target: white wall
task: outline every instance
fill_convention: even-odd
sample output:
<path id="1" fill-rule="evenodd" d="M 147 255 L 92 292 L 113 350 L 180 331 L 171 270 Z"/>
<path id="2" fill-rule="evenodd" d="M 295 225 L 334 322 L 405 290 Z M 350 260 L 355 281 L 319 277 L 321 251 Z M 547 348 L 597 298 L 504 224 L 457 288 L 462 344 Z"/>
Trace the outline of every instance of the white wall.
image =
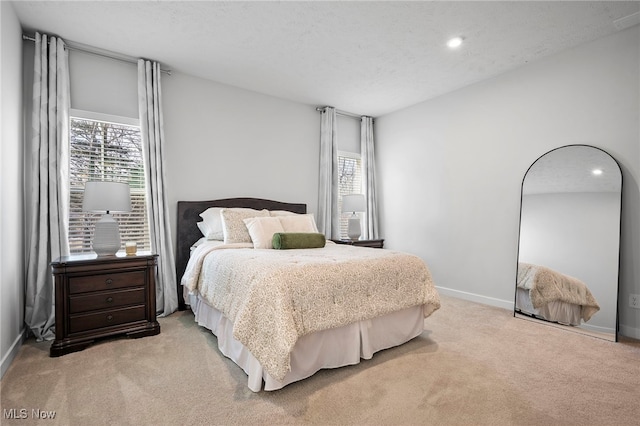
<path id="1" fill-rule="evenodd" d="M 361 130 L 360 127 L 360 119 L 349 116 L 337 115 L 337 121 L 336 125 L 338 130 L 338 150 L 347 152 L 360 154 L 361 150 L 360 135 Z"/>
<path id="2" fill-rule="evenodd" d="M 11 3 L 0 1 L 0 61 L 2 65 L 0 73 L 0 95 L 1 103 L 0 118 L 1 126 L 0 159 L 1 163 L 0 178 L 0 212 L 2 216 L 0 232 L 0 354 L 1 364 L 0 377 L 4 374 L 20 347 L 24 333 L 24 288 L 23 197 L 22 139 L 23 131 L 22 72 L 22 30 Z"/>
<path id="3" fill-rule="evenodd" d="M 138 118 L 137 65 L 132 63 L 123 62 L 75 50 L 69 50 L 69 66 L 71 90 L 71 108 L 129 118 Z"/>
<path id="4" fill-rule="evenodd" d="M 315 110 L 315 106 L 303 105 L 175 72 L 170 76 L 162 76 L 166 145 L 167 189 L 175 235 L 176 202 L 180 200 L 207 200 L 231 197 L 253 197 L 273 199 L 280 201 L 307 203 L 309 212 L 316 213 L 318 193 L 319 141 L 320 114 Z"/>
<path id="5" fill-rule="evenodd" d="M 628 308 L 628 292 L 640 293 L 640 193 L 637 185 L 640 180 L 639 75 L 640 27 L 636 27 L 524 66 L 516 70 L 376 119 L 377 155 L 381 202 L 381 225 L 386 247 L 405 250 L 421 256 L 430 266 L 436 283 L 445 293 L 511 309 L 513 305 L 518 237 L 521 182 L 527 168 L 542 154 L 556 147 L 571 144 L 587 144 L 602 148 L 618 160 L 623 171 L 623 205 L 620 301 L 620 321 L 623 334 L 640 337 L 640 311 Z"/>

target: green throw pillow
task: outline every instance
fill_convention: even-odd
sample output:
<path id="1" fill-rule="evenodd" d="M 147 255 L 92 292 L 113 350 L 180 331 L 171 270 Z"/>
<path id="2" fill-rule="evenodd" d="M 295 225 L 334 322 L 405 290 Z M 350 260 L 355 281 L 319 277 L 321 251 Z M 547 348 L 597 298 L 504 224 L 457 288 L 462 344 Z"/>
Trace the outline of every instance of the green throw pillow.
<path id="1" fill-rule="evenodd" d="M 274 233 L 272 243 L 274 249 L 293 249 L 316 248 L 321 248 L 325 246 L 326 240 L 324 234 L 318 233 Z"/>

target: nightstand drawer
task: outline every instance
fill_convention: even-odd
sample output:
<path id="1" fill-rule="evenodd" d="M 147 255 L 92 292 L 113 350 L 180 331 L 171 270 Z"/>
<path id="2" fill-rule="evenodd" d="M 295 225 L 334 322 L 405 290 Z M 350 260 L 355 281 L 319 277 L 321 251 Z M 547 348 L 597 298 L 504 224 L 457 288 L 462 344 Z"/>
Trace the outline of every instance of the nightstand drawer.
<path id="1" fill-rule="evenodd" d="M 141 304 L 145 304 L 145 287 L 139 287 L 139 288 L 93 294 L 82 295 L 76 296 L 72 296 L 69 301 L 69 311 L 71 314 L 96 310 L 103 309 L 108 309 L 128 305 Z"/>
<path id="2" fill-rule="evenodd" d="M 76 333 L 89 330 L 93 330 L 106 327 L 138 321 L 142 321 L 146 320 L 145 305 L 119 309 L 114 310 L 104 311 L 97 313 L 75 315 L 70 318 L 69 325 L 69 333 Z"/>
<path id="3" fill-rule="evenodd" d="M 118 272 L 88 276 L 81 276 L 69 277 L 69 293 L 73 294 L 129 287 L 138 286 L 144 286 L 145 282 L 145 270 L 138 270 L 140 271 Z"/>

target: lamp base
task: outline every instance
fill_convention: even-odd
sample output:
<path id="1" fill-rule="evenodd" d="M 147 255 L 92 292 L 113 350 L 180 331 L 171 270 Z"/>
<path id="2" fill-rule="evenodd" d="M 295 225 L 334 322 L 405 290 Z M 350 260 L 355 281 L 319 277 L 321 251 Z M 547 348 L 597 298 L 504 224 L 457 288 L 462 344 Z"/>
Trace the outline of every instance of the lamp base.
<path id="1" fill-rule="evenodd" d="M 103 215 L 101 219 L 95 224 L 94 237 L 92 243 L 92 248 L 98 256 L 110 256 L 115 255 L 117 251 L 121 248 L 121 242 L 118 223 L 114 219 L 111 214 L 108 213 Z"/>
<path id="2" fill-rule="evenodd" d="M 347 234 L 350 240 L 358 240 L 361 234 L 361 230 L 360 219 L 354 212 L 350 218 L 349 217 L 348 224 L 348 230 Z"/>

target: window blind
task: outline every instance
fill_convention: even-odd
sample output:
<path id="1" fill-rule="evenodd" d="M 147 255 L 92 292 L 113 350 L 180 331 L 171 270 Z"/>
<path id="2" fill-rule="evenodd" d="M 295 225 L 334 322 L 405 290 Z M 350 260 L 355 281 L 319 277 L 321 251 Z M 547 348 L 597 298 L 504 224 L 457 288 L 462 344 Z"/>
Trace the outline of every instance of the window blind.
<path id="1" fill-rule="evenodd" d="M 362 193 L 362 179 L 361 158 L 359 154 L 345 152 L 339 150 L 338 155 L 339 194 L 338 199 L 338 210 L 340 213 L 340 234 L 341 238 L 347 238 L 348 228 L 348 220 L 351 214 L 349 213 L 342 213 L 342 197 L 349 194 Z"/>
<path id="2" fill-rule="evenodd" d="M 70 160 L 69 177 L 70 183 L 69 232 L 70 253 L 87 253 L 92 251 L 91 245 L 95 223 L 102 215 L 83 211 L 82 206 L 85 182 L 93 180 L 125 182 L 129 184 L 131 192 L 131 212 L 123 213 L 113 213 L 114 218 L 118 221 L 122 241 L 136 241 L 139 251 L 150 251 L 149 227 L 146 203 L 145 173 L 140 130 L 138 126 L 108 122 L 73 116 L 70 123 Z"/>

